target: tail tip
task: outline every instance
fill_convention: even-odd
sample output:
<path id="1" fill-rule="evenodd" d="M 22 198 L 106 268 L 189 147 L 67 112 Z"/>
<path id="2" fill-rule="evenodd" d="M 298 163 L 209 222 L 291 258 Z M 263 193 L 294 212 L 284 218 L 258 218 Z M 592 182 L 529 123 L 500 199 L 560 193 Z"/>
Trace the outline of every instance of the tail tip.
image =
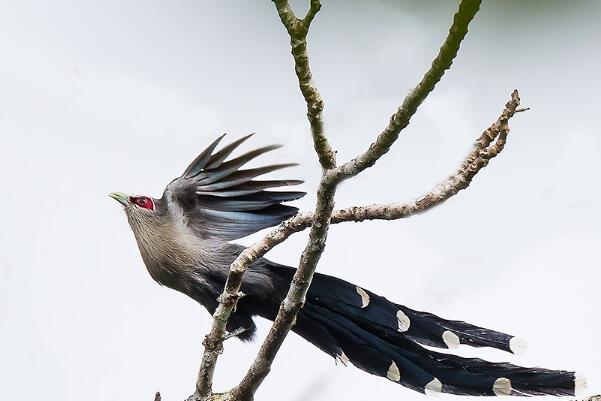
<path id="1" fill-rule="evenodd" d="M 409 318 L 403 311 L 399 309 L 397 312 L 396 316 L 398 321 L 398 331 L 401 332 L 406 332 L 410 329 L 411 322 Z"/>
<path id="2" fill-rule="evenodd" d="M 341 350 L 340 354 L 337 354 L 335 358 L 336 363 L 339 362 L 346 367 L 350 361 L 346 354 Z"/>
<path id="3" fill-rule="evenodd" d="M 362 304 L 361 308 L 365 308 L 369 305 L 370 301 L 370 297 L 368 293 L 363 289 L 357 286 L 356 287 L 356 292 L 360 295 Z"/>
<path id="4" fill-rule="evenodd" d="M 428 383 L 425 387 L 425 393 L 428 395 L 432 396 L 436 396 L 440 393 L 442 393 L 442 385 L 441 381 L 436 378 L 433 379 L 433 380 Z"/>
<path id="5" fill-rule="evenodd" d="M 527 343 L 524 339 L 517 337 L 512 337 L 509 342 L 509 346 L 510 350 L 513 354 L 520 355 L 526 353 L 528 347 Z"/>
<path id="6" fill-rule="evenodd" d="M 400 372 L 395 362 L 393 360 L 387 372 L 387 378 L 392 381 L 396 382 L 400 382 L 401 376 L 400 377 Z"/>
<path id="7" fill-rule="evenodd" d="M 575 373 L 574 374 L 574 388 L 575 394 L 578 394 L 587 388 L 587 382 L 586 377 L 582 374 L 577 372 Z"/>

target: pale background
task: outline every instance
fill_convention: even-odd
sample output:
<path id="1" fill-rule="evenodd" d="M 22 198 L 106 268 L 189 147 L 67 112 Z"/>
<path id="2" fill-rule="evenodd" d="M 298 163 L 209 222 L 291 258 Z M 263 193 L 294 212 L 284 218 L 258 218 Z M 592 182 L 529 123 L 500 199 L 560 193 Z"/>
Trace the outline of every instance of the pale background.
<path id="1" fill-rule="evenodd" d="M 298 161 L 303 165 L 287 173 L 306 180 L 307 197 L 296 204 L 310 210 L 319 175 L 285 33 L 270 1 L 218 2 L 195 1 L 5 1 L 0 1 L 0 173 L 2 180 L 0 251 L 0 397 L 4 400 L 150 400 L 158 389 L 167 401 L 182 400 L 192 393 L 201 352 L 201 341 L 210 324 L 209 315 L 189 298 L 155 284 L 146 272 L 120 207 L 105 195 L 113 190 L 157 195 L 208 142 L 224 131 L 233 139 L 250 132 L 258 133 L 247 148 L 280 141 L 288 146 L 261 161 Z M 340 188 L 336 206 L 412 199 L 452 173 L 477 136 L 497 117 L 514 87 L 531 111 L 515 117 L 506 151 L 477 176 L 469 189 L 426 215 L 400 221 L 333 226 L 319 270 L 345 278 L 406 305 L 520 335 L 530 341 L 529 353 L 518 357 L 496 351 L 461 349 L 461 353 L 528 365 L 577 370 L 589 376 L 590 393 L 601 392 L 598 303 L 601 256 L 599 94 L 601 3 L 593 1 L 487 1 L 473 24 L 454 65 L 391 150 L 374 168 Z M 453 1 L 389 1 L 326 1 L 310 33 L 310 53 L 316 81 L 324 96 L 327 132 L 341 162 L 366 148 L 411 86 L 417 82 L 442 43 L 457 4 Z M 289 336 L 258 396 L 257 400 L 421 400 L 423 396 L 350 367 L 344 368 L 295 335 Z M 259 346 L 229 341 L 217 369 L 215 388 L 224 390 L 238 381 Z M 273 251 L 268 257 L 294 266 L 307 237 L 305 232 Z M 269 326 L 260 321 L 260 338 Z"/>

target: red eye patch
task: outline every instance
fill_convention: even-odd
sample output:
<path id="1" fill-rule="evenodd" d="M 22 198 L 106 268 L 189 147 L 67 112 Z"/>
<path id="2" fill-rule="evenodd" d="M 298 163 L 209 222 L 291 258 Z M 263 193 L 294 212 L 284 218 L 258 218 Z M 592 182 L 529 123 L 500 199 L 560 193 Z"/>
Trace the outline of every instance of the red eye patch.
<path id="1" fill-rule="evenodd" d="M 138 197 L 130 197 L 130 201 L 136 205 L 143 208 L 153 211 L 154 211 L 155 206 L 153 201 L 148 197 L 144 196 L 140 196 Z"/>

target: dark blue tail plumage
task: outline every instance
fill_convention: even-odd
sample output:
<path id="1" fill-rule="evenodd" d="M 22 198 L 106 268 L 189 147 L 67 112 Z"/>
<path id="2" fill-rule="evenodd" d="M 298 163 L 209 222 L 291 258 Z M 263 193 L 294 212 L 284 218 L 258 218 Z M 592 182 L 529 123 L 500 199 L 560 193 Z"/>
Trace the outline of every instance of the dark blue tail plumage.
<path id="1" fill-rule="evenodd" d="M 498 395 L 574 395 L 576 389 L 585 383 L 575 372 L 522 367 L 506 363 L 496 363 L 474 358 L 466 358 L 430 350 L 419 344 L 443 348 L 454 348 L 462 344 L 478 347 L 491 347 L 515 353 L 521 344 L 515 337 L 459 321 L 446 320 L 429 313 L 416 311 L 401 305 L 395 304 L 383 297 L 339 279 L 317 273 L 309 290 L 305 305 L 298 317 L 294 331 L 327 353 L 344 362 L 348 361 L 366 372 L 389 379 L 421 393 L 429 391 L 465 395 L 493 396 Z M 277 266 L 278 274 L 290 280 L 293 269 Z"/>

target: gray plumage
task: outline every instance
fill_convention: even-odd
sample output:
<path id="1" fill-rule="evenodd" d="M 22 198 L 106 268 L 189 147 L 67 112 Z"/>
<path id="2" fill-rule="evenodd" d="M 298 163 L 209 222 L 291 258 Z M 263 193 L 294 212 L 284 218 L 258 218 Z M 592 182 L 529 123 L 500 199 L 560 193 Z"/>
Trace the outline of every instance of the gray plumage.
<path id="1" fill-rule="evenodd" d="M 389 301 L 385 298 L 340 279 L 317 273 L 309 289 L 305 306 L 298 315 L 293 331 L 337 359 L 350 362 L 369 373 L 384 377 L 417 391 L 440 391 L 453 394 L 484 395 L 531 395 L 538 394 L 571 395 L 584 381 L 573 372 L 521 367 L 506 363 L 493 363 L 481 360 L 440 353 L 426 349 L 421 344 L 443 348 L 453 348 L 461 344 L 477 347 L 492 347 L 515 353 L 519 342 L 515 337 L 459 321 L 447 320 L 426 312 L 420 312 Z M 110 195 L 122 204 L 135 237 L 143 260 L 152 278 L 159 283 L 188 295 L 213 313 L 218 305 L 217 299 L 223 290 L 230 265 L 243 248 L 230 242 L 286 220 L 297 212 L 297 208 L 282 204 L 303 197 L 305 192 L 268 189 L 298 185 L 300 180 L 256 180 L 259 176 L 295 165 L 283 164 L 244 169 L 245 165 L 261 155 L 281 147 L 276 145 L 263 147 L 232 158 L 231 154 L 248 139 L 249 134 L 215 152 L 223 136 L 219 137 L 189 165 L 181 176 L 167 185 L 160 199 L 116 193 Z M 241 290 L 245 295 L 228 321 L 227 330 L 237 332 L 240 339 L 249 340 L 255 332 L 253 317 L 258 316 L 273 320 L 286 293 L 295 269 L 262 258 L 251 264 L 244 276 Z"/>

